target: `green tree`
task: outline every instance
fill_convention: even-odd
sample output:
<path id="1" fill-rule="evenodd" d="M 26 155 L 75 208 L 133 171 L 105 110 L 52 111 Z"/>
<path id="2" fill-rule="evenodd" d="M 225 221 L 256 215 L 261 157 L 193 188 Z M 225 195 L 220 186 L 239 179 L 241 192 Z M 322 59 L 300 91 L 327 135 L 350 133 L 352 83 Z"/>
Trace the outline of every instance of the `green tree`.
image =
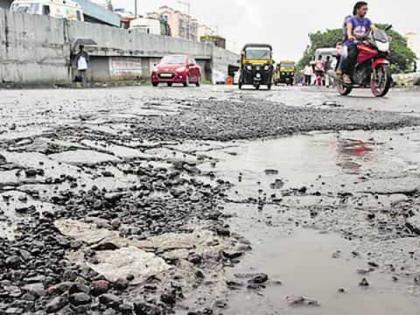
<path id="1" fill-rule="evenodd" d="M 407 72 L 412 71 L 416 60 L 416 55 L 407 45 L 406 39 L 399 33 L 393 30 L 386 31 L 391 39 L 391 70 L 394 72 Z M 320 48 L 335 47 L 336 43 L 342 39 L 342 29 L 334 29 L 332 30 L 328 30 L 324 32 L 318 31 L 319 32 L 309 34 L 310 44 L 305 50 L 303 57 L 298 63 L 298 68 L 301 69 L 313 59 L 316 49 Z M 378 24 L 379 28 L 385 29 L 386 25 Z"/>

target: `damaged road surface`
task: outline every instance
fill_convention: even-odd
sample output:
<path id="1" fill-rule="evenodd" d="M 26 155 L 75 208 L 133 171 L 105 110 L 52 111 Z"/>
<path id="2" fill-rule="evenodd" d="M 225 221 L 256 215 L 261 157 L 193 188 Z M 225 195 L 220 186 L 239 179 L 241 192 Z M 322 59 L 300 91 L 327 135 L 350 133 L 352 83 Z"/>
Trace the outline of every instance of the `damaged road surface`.
<path id="1" fill-rule="evenodd" d="M 163 314 L 416 314 L 420 305 L 420 267 L 418 250 L 420 242 L 420 115 L 415 112 L 398 113 L 398 103 L 406 104 L 402 94 L 397 95 L 391 111 L 361 108 L 360 102 L 370 102 L 365 98 L 333 107 L 343 99 L 330 96 L 318 106 L 301 105 L 301 100 L 310 97 L 318 101 L 325 96 L 317 90 L 293 88 L 297 101 L 294 105 L 290 89 L 276 89 L 268 94 L 234 90 L 226 87 L 194 89 L 153 89 L 145 87 L 98 90 L 53 90 L 5 91 L 0 105 L 0 314 Z"/>

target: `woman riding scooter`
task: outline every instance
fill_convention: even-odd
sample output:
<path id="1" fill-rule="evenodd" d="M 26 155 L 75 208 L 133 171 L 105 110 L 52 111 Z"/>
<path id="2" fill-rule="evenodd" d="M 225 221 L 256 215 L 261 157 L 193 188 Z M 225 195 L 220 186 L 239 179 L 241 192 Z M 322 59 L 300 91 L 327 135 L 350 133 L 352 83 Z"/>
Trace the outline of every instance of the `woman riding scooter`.
<path id="1" fill-rule="evenodd" d="M 343 82 L 346 84 L 353 84 L 351 79 L 357 60 L 358 53 L 357 42 L 366 39 L 370 32 L 375 28 L 370 19 L 366 17 L 368 10 L 368 6 L 367 2 L 361 1 L 355 4 L 353 12 L 353 17 L 349 19 L 346 19 L 347 24 L 346 28 L 347 28 L 346 36 L 344 44 L 347 49 L 347 54 L 346 59 L 342 60 Z"/>

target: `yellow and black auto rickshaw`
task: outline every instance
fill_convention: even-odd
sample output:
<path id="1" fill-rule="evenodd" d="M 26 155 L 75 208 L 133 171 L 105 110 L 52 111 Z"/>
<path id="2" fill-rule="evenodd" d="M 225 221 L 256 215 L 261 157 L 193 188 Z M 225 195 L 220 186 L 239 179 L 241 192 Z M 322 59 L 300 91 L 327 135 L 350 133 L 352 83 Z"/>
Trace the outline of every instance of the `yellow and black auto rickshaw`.
<path id="1" fill-rule="evenodd" d="M 280 61 L 277 65 L 274 76 L 274 84 L 277 85 L 281 84 L 292 85 L 294 84 L 295 76 L 296 69 L 295 62 L 291 61 Z"/>
<path id="2" fill-rule="evenodd" d="M 246 44 L 242 50 L 240 64 L 240 76 L 238 84 L 240 90 L 245 85 L 253 85 L 257 89 L 259 89 L 261 85 L 266 85 L 268 89 L 271 89 L 274 70 L 272 56 L 272 46 L 265 44 Z"/>

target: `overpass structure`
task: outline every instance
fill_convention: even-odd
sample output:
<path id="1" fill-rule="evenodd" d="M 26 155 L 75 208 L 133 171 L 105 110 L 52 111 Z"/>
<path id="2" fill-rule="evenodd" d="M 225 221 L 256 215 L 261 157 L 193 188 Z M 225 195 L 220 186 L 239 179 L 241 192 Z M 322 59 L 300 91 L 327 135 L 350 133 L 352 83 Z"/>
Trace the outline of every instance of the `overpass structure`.
<path id="1" fill-rule="evenodd" d="M 103 24 L 116 27 L 121 27 L 121 21 L 120 16 L 105 8 L 91 1 L 87 0 L 72 0 L 80 5 L 84 14 L 84 20 L 88 22 Z M 0 9 L 9 10 L 13 0 L 0 0 Z"/>
<path id="2" fill-rule="evenodd" d="M 88 22 L 103 24 L 116 27 L 121 27 L 121 20 L 120 16 L 105 8 L 95 3 L 88 0 L 71 0 L 79 4 L 83 12 L 85 21 Z"/>
<path id="3" fill-rule="evenodd" d="M 197 59 L 205 73 L 206 79 L 211 80 L 214 69 L 227 73 L 229 67 L 237 65 L 239 56 L 224 49 L 216 47 L 212 44 L 195 42 L 163 36 L 148 34 L 104 25 L 58 19 L 40 16 L 17 13 L 0 9 L 0 29 L 5 31 L 0 33 L 0 83 L 6 84 L 10 83 L 23 85 L 50 84 L 68 83 L 72 81 L 73 75 L 72 67 L 73 43 L 79 39 L 89 39 L 96 44 L 85 47 L 91 56 L 91 65 L 88 75 L 93 81 L 103 81 L 149 79 L 151 69 L 159 60 L 163 56 L 167 54 L 188 54 Z"/>

